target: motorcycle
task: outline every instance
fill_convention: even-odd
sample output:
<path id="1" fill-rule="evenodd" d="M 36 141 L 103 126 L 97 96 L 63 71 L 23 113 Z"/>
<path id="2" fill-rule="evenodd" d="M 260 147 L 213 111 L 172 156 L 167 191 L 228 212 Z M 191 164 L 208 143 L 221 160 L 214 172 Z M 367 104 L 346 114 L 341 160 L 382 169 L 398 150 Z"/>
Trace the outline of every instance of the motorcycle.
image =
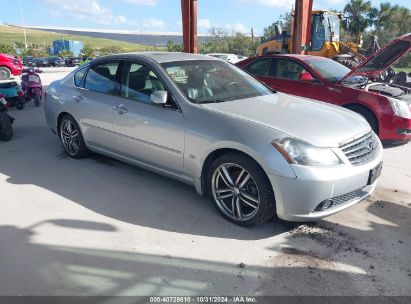
<path id="1" fill-rule="evenodd" d="M 42 84 L 41 79 L 38 73 L 42 72 L 38 69 L 35 69 L 32 67 L 23 70 L 23 73 L 21 77 L 21 85 L 24 95 L 26 101 L 28 101 L 33 100 L 36 107 L 40 106 L 42 95 Z"/>
<path id="2" fill-rule="evenodd" d="M 4 97 L 4 95 L 0 94 L 0 140 L 4 141 L 8 141 L 12 139 L 13 135 L 13 130 L 12 126 L 14 119 L 7 114 L 7 109 L 8 105 Z"/>

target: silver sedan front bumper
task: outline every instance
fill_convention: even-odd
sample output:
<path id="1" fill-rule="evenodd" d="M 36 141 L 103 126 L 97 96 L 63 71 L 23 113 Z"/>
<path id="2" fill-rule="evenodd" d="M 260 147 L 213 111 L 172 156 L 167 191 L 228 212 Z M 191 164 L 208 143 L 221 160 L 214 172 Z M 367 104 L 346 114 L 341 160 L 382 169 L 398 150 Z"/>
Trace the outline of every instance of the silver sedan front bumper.
<path id="1" fill-rule="evenodd" d="M 367 198 L 374 190 L 376 186 L 376 181 L 369 185 L 369 181 L 370 171 L 377 167 L 382 161 L 382 149 L 381 147 L 373 160 L 361 165 L 355 166 L 345 164 L 341 166 L 327 167 L 315 167 L 292 165 L 291 166 L 298 178 L 292 178 L 279 176 L 268 174 L 270 180 L 275 194 L 277 216 L 282 219 L 290 221 L 308 221 L 315 220 L 329 216 L 361 201 Z M 321 203 L 331 199 L 334 203 L 328 208 L 324 209 L 318 208 Z"/>

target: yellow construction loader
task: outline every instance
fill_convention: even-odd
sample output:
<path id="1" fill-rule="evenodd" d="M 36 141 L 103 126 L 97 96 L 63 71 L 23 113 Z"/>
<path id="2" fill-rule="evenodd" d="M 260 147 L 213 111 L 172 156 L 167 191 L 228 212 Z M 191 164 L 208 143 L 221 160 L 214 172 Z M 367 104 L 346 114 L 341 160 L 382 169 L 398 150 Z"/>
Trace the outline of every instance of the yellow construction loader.
<path id="1" fill-rule="evenodd" d="M 310 55 L 325 57 L 333 59 L 345 65 L 350 68 L 354 67 L 364 60 L 366 57 L 358 52 L 363 42 L 354 43 L 352 42 L 340 42 L 340 25 L 342 18 L 342 14 L 324 10 L 312 10 L 310 40 L 310 45 L 306 46 L 307 54 Z M 275 35 L 260 45 L 257 49 L 257 55 L 285 53 L 290 53 L 292 48 L 292 33 L 283 32 L 278 25 L 275 29 Z M 294 23 L 294 15 L 293 20 Z"/>

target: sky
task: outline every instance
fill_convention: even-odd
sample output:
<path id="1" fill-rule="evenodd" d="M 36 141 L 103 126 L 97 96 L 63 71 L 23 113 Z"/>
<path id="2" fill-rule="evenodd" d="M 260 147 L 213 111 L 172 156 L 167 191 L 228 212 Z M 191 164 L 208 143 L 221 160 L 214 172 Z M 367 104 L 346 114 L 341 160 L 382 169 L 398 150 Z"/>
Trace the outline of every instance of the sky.
<path id="1" fill-rule="evenodd" d="M 181 32 L 181 0 L 21 0 L 25 25 L 32 26 L 54 26 L 75 28 L 129 30 L 165 32 Z M 238 32 L 249 33 L 253 27 L 257 35 L 262 34 L 264 28 L 277 20 L 280 15 L 292 9 L 295 0 L 198 0 L 198 31 L 205 34 L 211 26 L 223 28 L 229 32 Z M 18 0 L 1 0 L 0 22 L 17 25 L 23 25 Z M 323 9 L 333 9 L 342 10 L 347 0 L 314 0 L 314 8 Z M 398 4 L 411 8 L 411 0 L 390 0 L 391 4 Z M 371 0 L 372 5 L 377 6 L 385 0 Z"/>

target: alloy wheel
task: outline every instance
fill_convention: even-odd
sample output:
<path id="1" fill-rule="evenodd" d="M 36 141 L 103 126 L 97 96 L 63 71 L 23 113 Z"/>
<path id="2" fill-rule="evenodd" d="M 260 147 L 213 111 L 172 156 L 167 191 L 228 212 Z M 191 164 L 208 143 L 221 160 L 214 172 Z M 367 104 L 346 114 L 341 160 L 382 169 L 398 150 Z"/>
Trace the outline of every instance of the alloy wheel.
<path id="1" fill-rule="evenodd" d="M 62 123 L 60 131 L 60 136 L 65 149 L 71 156 L 75 155 L 79 152 L 80 146 L 80 142 L 79 131 L 75 125 L 71 120 L 67 119 L 65 119 Z"/>
<path id="2" fill-rule="evenodd" d="M 260 197 L 258 187 L 252 175 L 240 165 L 232 163 L 227 163 L 219 166 L 214 172 L 212 178 L 212 193 L 215 201 L 219 209 L 228 217 L 236 221 L 246 221 L 254 217 L 259 209 L 260 201 Z"/>

